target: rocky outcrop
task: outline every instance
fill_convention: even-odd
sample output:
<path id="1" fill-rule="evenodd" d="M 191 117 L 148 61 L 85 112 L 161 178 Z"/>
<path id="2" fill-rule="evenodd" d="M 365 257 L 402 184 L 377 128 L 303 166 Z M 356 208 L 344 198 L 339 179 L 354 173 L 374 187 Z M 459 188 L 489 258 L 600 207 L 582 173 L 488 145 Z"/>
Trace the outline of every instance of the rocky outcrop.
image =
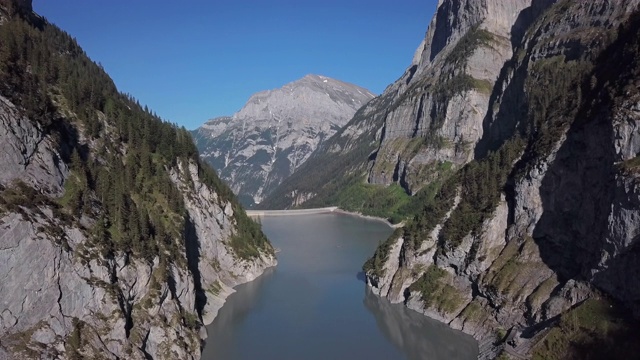
<path id="1" fill-rule="evenodd" d="M 405 74 L 382 94 L 365 105 L 347 125 L 318 149 L 312 158 L 265 201 L 284 207 L 301 202 L 325 204 L 343 183 L 364 178 L 367 183 L 381 185 L 398 184 L 414 197 L 416 210 L 403 231 L 396 232 L 365 265 L 373 292 L 408 306 L 481 339 L 482 357 L 491 357 L 495 334 L 511 328 L 521 329 L 526 339 L 554 321 L 559 315 L 600 291 L 619 300 L 638 313 L 640 296 L 628 277 L 638 273 L 637 231 L 638 123 L 637 101 L 638 67 L 638 1 L 546 1 L 442 0 L 424 38 Z M 330 176 L 322 176 L 314 169 L 329 169 Z"/>
<path id="2" fill-rule="evenodd" d="M 37 124 L 21 115 L 17 109 L 5 97 L 0 97 L 0 136 L 3 140 L 0 144 L 0 166 L 3 170 L 0 174 L 0 184 L 10 184 L 17 180 L 25 183 L 37 190 L 52 195 L 60 195 L 63 190 L 63 183 L 68 174 L 68 168 L 62 161 L 58 153 L 54 151 L 55 147 L 51 139 L 46 137 L 42 128 Z"/>
<path id="3" fill-rule="evenodd" d="M 234 292 L 233 287 L 239 284 L 251 281 L 262 274 L 266 268 L 275 266 L 277 262 L 273 254 L 262 254 L 257 258 L 249 260 L 238 257 L 228 243 L 234 234 L 234 210 L 232 204 L 228 202 L 221 202 L 219 196 L 205 185 L 199 181 L 197 165 L 191 162 L 190 164 L 180 164 L 178 170 L 172 173 L 172 180 L 183 190 L 184 198 L 191 223 L 190 227 L 193 231 L 188 238 L 187 255 L 196 275 L 197 289 L 203 303 L 201 311 L 204 324 L 210 324 L 216 316 L 227 296 Z M 180 174 L 190 173 L 188 178 L 192 179 L 190 184 L 183 183 Z M 191 196 L 194 192 L 198 197 Z"/>
<path id="4" fill-rule="evenodd" d="M 173 261 L 168 263 L 158 257 L 144 260 L 127 253 L 107 254 L 91 239 L 96 220 L 84 213 L 78 221 L 71 221 L 61 214 L 56 201 L 64 196 L 70 172 L 57 143 L 38 124 L 23 116 L 7 99 L 0 97 L 0 188 L 3 192 L 0 210 L 0 286 L 2 309 L 0 315 L 0 359 L 29 358 L 174 359 L 200 359 L 201 338 L 207 336 L 203 324 L 210 323 L 235 285 L 252 280 L 276 262 L 272 252 L 265 252 L 255 259 L 244 259 L 238 256 L 229 242 L 238 230 L 233 205 L 201 182 L 196 163 L 180 163 L 173 169 L 168 169 L 177 188 L 182 192 L 190 220 L 186 244 L 181 252 L 172 254 Z M 7 207 L 11 196 L 28 196 L 20 191 L 27 191 L 43 201 L 20 200 Z"/>
<path id="5" fill-rule="evenodd" d="M 195 298 L 192 275 L 184 269 L 174 266 L 161 270 L 157 261 L 150 263 L 135 261 L 122 257 L 107 261 L 97 258 L 83 257 L 83 245 L 87 240 L 80 229 L 63 227 L 54 217 L 38 215 L 36 219 L 26 220 L 16 213 L 2 216 L 0 236 L 2 240 L 0 275 L 3 280 L 0 288 L 3 292 L 3 309 L 0 327 L 1 341 L 0 358 L 72 358 L 76 356 L 111 359 L 124 358 L 138 359 L 155 358 L 199 359 L 200 343 L 197 330 L 182 325 L 186 310 L 197 320 L 197 315 L 189 310 L 195 308 Z M 174 284 L 158 281 L 160 271 L 168 271 Z M 53 238 L 45 229 L 61 225 L 60 238 Z M 66 249 L 59 245 L 60 241 L 66 241 Z M 80 337 L 84 347 L 79 348 Z"/>
<path id="6" fill-rule="evenodd" d="M 481 190 L 471 189 L 468 183 L 457 183 L 459 197 L 433 227 L 411 228 L 389 240 L 388 246 L 379 249 L 375 257 L 387 259 L 378 267 L 369 269 L 368 280 L 374 291 L 483 340 L 494 338 L 497 329 L 520 328 L 527 339 L 562 313 L 602 290 L 638 312 L 639 294 L 636 286 L 625 279 L 638 273 L 637 217 L 640 213 L 636 164 L 639 115 L 637 111 L 638 91 L 634 86 L 639 74 L 637 64 L 638 2 L 579 1 L 539 2 L 500 2 L 506 13 L 518 15 L 493 19 L 493 12 L 465 13 L 474 6 L 461 7 L 457 1 L 442 1 L 415 63 L 415 75 L 442 72 L 450 63 L 452 51 L 471 34 L 483 29 L 491 33 L 490 39 L 468 54 L 465 73 L 488 82 L 490 91 L 483 97 L 475 88 L 448 95 L 445 107 L 422 107 L 430 92 L 406 101 L 402 116 L 391 110 L 383 125 L 378 153 L 371 166 L 369 181 L 383 183 L 403 180 L 382 170 L 401 167 L 395 174 L 421 174 L 412 166 L 418 158 L 451 162 L 458 166 L 474 162 L 462 170 L 469 174 L 479 164 L 489 163 L 494 150 L 503 156 L 512 139 L 524 137 L 526 144 L 508 168 L 509 177 L 499 189 L 500 197 L 487 216 L 469 219 L 482 212 L 461 207 L 474 206 L 468 199 L 487 189 L 480 178 L 467 177 Z M 437 149 L 428 145 L 410 153 L 414 160 L 403 158 L 407 151 L 397 148 L 398 139 L 385 140 L 386 133 L 414 136 L 401 124 L 419 124 L 420 114 L 430 113 L 443 118 L 434 130 L 444 145 Z M 466 228 L 456 213 L 467 216 L 464 221 L 477 221 L 475 229 L 455 236 L 443 228 Z M 410 82 L 431 80 L 410 79 L 394 85 L 400 93 L 411 94 Z M 471 2 L 487 11 L 492 2 Z M 487 51 L 494 53 L 494 65 L 486 64 Z M 379 166 L 379 158 L 398 164 Z M 617 70 L 610 69 L 611 60 L 618 64 Z M 460 36 L 459 26 L 468 24 Z M 438 31 L 445 31 L 446 37 L 438 37 Z M 450 57 L 448 62 L 438 63 L 439 59 Z M 489 350 L 482 356 L 496 355 Z M 429 141 L 428 132 L 420 135 Z M 499 177 L 496 171 L 487 175 Z"/>
<path id="7" fill-rule="evenodd" d="M 315 149 L 345 124 L 362 105 L 373 98 L 373 94 L 363 88 L 326 77 L 315 75 L 308 75 L 301 79 L 290 83 L 279 89 L 264 91 L 253 95 L 242 109 L 231 117 L 222 117 L 211 120 L 193 133 L 197 145 L 203 158 L 213 165 L 223 178 L 246 205 L 258 204 L 276 187 L 304 163 Z"/>
<path id="8" fill-rule="evenodd" d="M 411 193 L 415 193 L 434 178 L 428 175 L 438 164 L 451 163 L 456 168 L 474 159 L 474 149 L 483 136 L 483 122 L 490 109 L 489 104 L 495 84 L 506 61 L 513 56 L 513 41 L 519 30 L 517 24 L 525 14 L 531 12 L 533 7 L 546 7 L 552 1 L 538 2 L 526 1 L 444 1 L 438 8 L 424 41 L 418 49 L 411 66 L 399 80 L 387 89 L 386 94 L 392 96 L 390 107 L 377 110 L 385 112 L 382 128 L 377 137 L 377 155 L 369 164 L 368 179 L 370 183 L 387 185 L 395 182 L 401 184 Z"/>
<path id="9" fill-rule="evenodd" d="M 368 183 L 380 185 L 400 184 L 409 194 L 415 194 L 427 184 L 440 179 L 443 169 L 455 170 L 474 159 L 476 148 L 486 148 L 484 142 L 476 146 L 484 137 L 485 129 L 483 125 L 492 108 L 495 83 L 502 75 L 504 65 L 512 58 L 516 43 L 530 24 L 538 15 L 552 4 L 553 0 L 521 1 L 442 1 L 423 41 L 415 53 L 413 61 L 402 77 L 388 87 L 383 94 L 366 104 L 343 129 L 321 146 L 310 162 L 273 192 L 265 201 L 272 207 L 288 207 L 310 201 L 315 197 L 326 198 L 335 191 L 317 191 L 334 182 L 336 172 L 343 178 L 364 175 Z M 317 177 L 314 168 L 332 168 L 332 176 Z M 322 199 L 316 199 L 314 203 L 323 203 Z M 310 179 L 309 173 L 314 173 L 314 179 Z"/>
<path id="10" fill-rule="evenodd" d="M 206 325 L 212 320 L 234 285 L 251 280 L 275 263 L 274 251 L 257 224 L 248 218 L 232 193 L 209 166 L 201 162 L 188 131 L 159 119 L 129 95 L 121 94 L 101 67 L 89 59 L 73 38 L 30 10 L 30 1 L 0 0 L 0 31 L 4 45 L 0 59 L 0 331 L 0 359 L 199 359 Z"/>

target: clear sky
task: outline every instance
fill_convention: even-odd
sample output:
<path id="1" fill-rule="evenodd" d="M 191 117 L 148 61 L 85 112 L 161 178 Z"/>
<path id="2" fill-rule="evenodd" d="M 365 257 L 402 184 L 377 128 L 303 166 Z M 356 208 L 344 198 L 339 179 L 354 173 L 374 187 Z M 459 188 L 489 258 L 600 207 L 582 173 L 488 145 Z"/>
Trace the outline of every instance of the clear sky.
<path id="1" fill-rule="evenodd" d="M 239 110 L 254 92 L 276 88 L 311 73 L 335 78 L 362 86 L 377 94 L 401 75 L 410 64 L 414 52 L 423 38 L 438 0 L 182 0 L 33 0 L 35 11 L 73 36 L 93 60 L 101 63 L 114 80 L 120 91 L 130 93 L 165 119 L 194 129 L 212 117 L 230 115 Z"/>

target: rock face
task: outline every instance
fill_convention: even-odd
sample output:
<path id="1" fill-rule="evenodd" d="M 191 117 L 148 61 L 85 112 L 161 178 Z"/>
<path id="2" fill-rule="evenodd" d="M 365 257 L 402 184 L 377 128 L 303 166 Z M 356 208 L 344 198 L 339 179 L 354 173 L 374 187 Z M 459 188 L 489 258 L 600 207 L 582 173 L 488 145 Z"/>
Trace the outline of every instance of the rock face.
<path id="1" fill-rule="evenodd" d="M 412 194 L 421 194 L 421 189 L 441 189 L 425 201 L 403 231 L 396 232 L 365 265 L 369 284 L 377 294 L 408 306 L 475 336 L 484 344 L 491 343 L 497 329 L 522 328 L 529 337 L 540 325 L 594 294 L 594 289 L 605 292 L 640 313 L 640 294 L 636 282 L 628 281 L 640 272 L 640 259 L 637 246 L 640 200 L 638 193 L 639 80 L 638 1 L 541 1 L 442 0 L 424 39 L 405 74 L 381 95 L 364 106 L 344 128 L 321 146 L 310 160 L 265 201 L 285 207 L 325 197 L 338 178 L 361 177 L 371 184 L 399 184 Z M 331 169 L 331 177 L 307 176 L 315 168 Z M 493 356 L 489 345 L 482 356 Z"/>
<path id="2" fill-rule="evenodd" d="M 200 357 L 201 335 L 197 330 L 198 306 L 201 306 L 203 323 L 210 323 L 235 285 L 254 279 L 266 268 L 276 264 L 275 257 L 266 253 L 252 261 L 240 260 L 228 244 L 236 226 L 232 205 L 220 201 L 218 195 L 199 181 L 196 163 L 181 164 L 171 171 L 172 179 L 183 192 L 193 230 L 183 253 L 174 255 L 195 266 L 162 265 L 155 259 L 144 261 L 123 255 L 110 259 L 87 256 L 87 233 L 85 229 L 67 225 L 47 206 L 0 212 L 0 287 L 2 307 L 0 318 L 0 359 L 12 359 L 17 357 L 70 358 L 77 354 L 88 358 L 173 359 L 196 359 Z M 62 195 L 69 172 L 52 142 L 33 122 L 26 118 L 4 97 L 0 97 L 0 143 L 2 147 L 0 188 L 10 188 L 19 181 L 43 193 L 55 196 Z M 80 331 L 82 335 L 82 351 L 73 347 L 73 338 Z M 193 320 L 193 324 L 183 325 L 186 311 Z M 191 171 L 189 184 L 182 175 Z"/>
<path id="3" fill-rule="evenodd" d="M 234 218 L 234 210 L 231 203 L 220 203 L 219 196 L 199 180 L 197 164 L 180 164 L 180 166 L 171 175 L 172 179 L 185 195 L 184 198 L 193 230 L 188 239 L 191 244 L 187 247 L 188 257 L 192 257 L 194 263 L 193 270 L 197 275 L 203 294 L 206 299 L 202 313 L 203 321 L 206 325 L 213 321 L 227 296 L 234 292 L 233 287 L 239 284 L 254 280 L 258 276 L 267 268 L 275 266 L 277 262 L 272 254 L 263 254 L 252 261 L 247 261 L 239 258 L 228 244 L 228 240 L 233 237 L 236 224 Z M 192 184 L 184 183 L 179 174 L 189 171 Z"/>
<path id="4" fill-rule="evenodd" d="M 367 90 L 357 86 L 322 76 L 308 75 L 279 89 L 261 92 L 253 95 L 242 109 L 231 117 L 222 117 L 211 120 L 193 133 L 202 157 L 212 165 L 246 205 L 258 204 L 277 186 L 307 160 L 313 151 L 347 122 L 362 105 L 372 99 L 374 95 Z"/>
<path id="5" fill-rule="evenodd" d="M 0 359 L 199 359 L 206 325 L 211 322 L 235 285 L 252 280 L 276 263 L 273 249 L 257 226 L 248 218 L 229 189 L 199 159 L 188 132 L 164 122 L 141 108 L 131 97 L 119 93 L 105 72 L 88 58 L 71 37 L 35 14 L 15 11 L 15 6 L 30 6 L 30 1 L 0 1 L 0 35 L 10 46 L 3 47 L 0 59 Z M 92 91 L 81 89 L 89 83 Z M 90 99 L 82 97 L 95 91 Z"/>
<path id="6" fill-rule="evenodd" d="M 68 175 L 68 168 L 61 160 L 58 153 L 50 149 L 55 149 L 52 141 L 45 136 L 43 129 L 32 121 L 20 115 L 19 111 L 5 97 L 0 97 L 0 136 L 3 140 L 0 144 L 0 166 L 3 170 L 0 174 L 0 183 L 8 184 L 17 179 L 21 180 L 35 189 L 44 193 L 54 195 L 60 195 L 63 191 L 64 180 Z"/>

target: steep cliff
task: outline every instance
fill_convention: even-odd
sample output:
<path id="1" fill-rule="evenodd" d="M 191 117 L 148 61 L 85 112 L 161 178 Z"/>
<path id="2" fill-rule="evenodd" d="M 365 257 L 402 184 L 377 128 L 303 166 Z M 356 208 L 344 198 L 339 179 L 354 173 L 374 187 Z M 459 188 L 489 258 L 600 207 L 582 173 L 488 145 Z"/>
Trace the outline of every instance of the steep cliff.
<path id="1" fill-rule="evenodd" d="M 311 206 L 329 202 L 338 202 L 346 196 L 344 188 L 350 188 L 364 176 L 367 184 L 378 185 L 400 184 L 409 194 L 414 194 L 426 185 L 438 179 L 443 168 L 447 170 L 455 169 L 473 159 L 475 146 L 483 134 L 482 123 L 489 109 L 488 105 L 494 85 L 505 62 L 513 56 L 513 45 L 526 23 L 550 1 L 514 1 L 504 2 L 482 1 L 447 1 L 440 5 L 423 42 L 417 50 L 412 63 L 400 79 L 388 87 L 382 95 L 370 102 L 357 113 L 347 126 L 320 148 L 306 167 L 286 181 L 265 202 L 272 207 L 287 207 L 309 201 Z M 338 177 L 318 174 L 313 170 L 328 166 L 342 175 Z M 308 176 L 308 172 L 314 172 L 314 176 Z"/>
<path id="2" fill-rule="evenodd" d="M 246 215 L 232 194 L 209 167 L 201 163 L 187 131 L 161 121 L 128 96 L 118 93 L 109 77 L 83 53 L 72 38 L 31 12 L 25 2 L 0 1 L 0 203 L 0 359 L 32 358 L 157 359 L 198 359 L 205 332 L 203 325 L 212 321 L 232 286 L 255 278 L 267 267 L 275 265 L 273 250 L 260 230 Z"/>
<path id="3" fill-rule="evenodd" d="M 249 205 L 258 204 L 277 186 L 305 162 L 318 145 L 330 137 L 350 119 L 358 108 L 373 98 L 373 94 L 363 88 L 326 77 L 315 75 L 308 75 L 278 89 L 264 91 L 253 95 L 242 109 L 231 117 L 222 117 L 211 120 L 193 132 L 196 143 L 204 159 L 211 164 L 245 204 Z"/>
<path id="4" fill-rule="evenodd" d="M 365 265 L 369 285 L 378 293 L 469 333 L 480 339 L 484 357 L 496 355 L 495 339 L 504 340 L 504 331 L 513 328 L 515 352 L 535 352 L 548 350 L 555 338 L 540 342 L 550 324 L 563 323 L 568 310 L 578 324 L 581 306 L 591 307 L 587 299 L 612 298 L 638 314 L 640 301 L 636 278 L 640 270 L 637 244 L 640 203 L 637 194 L 638 114 L 638 1 L 535 1 L 445 0 L 440 3 L 425 38 L 406 73 L 380 96 L 363 107 L 343 130 L 324 144 L 311 159 L 264 202 L 279 207 L 339 203 L 353 192 L 344 191 L 366 183 L 381 192 L 390 184 L 403 187 L 410 197 L 407 214 L 407 225 L 382 245 Z M 581 340 L 602 341 L 601 349 L 616 350 L 592 329 Z M 332 177 L 324 176 L 313 169 L 330 169 Z M 606 317 L 606 312 L 590 315 L 594 318 Z"/>

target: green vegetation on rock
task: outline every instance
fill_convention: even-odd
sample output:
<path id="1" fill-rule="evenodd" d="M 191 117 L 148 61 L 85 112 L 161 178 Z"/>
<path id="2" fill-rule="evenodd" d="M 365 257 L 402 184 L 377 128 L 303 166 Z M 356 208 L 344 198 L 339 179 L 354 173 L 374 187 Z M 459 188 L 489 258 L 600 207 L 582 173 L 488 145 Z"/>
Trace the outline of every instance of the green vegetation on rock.
<path id="1" fill-rule="evenodd" d="M 369 276 L 375 276 L 380 277 L 384 275 L 384 266 L 387 261 L 389 257 L 389 253 L 393 245 L 398 239 L 402 233 L 402 229 L 396 229 L 393 234 L 380 244 L 378 246 L 374 254 L 371 258 L 367 260 L 363 266 L 363 271 Z"/>
<path id="2" fill-rule="evenodd" d="M 403 220 L 406 215 L 403 211 L 405 206 L 411 199 L 404 189 L 398 185 L 394 184 L 389 186 L 368 184 L 360 181 L 354 183 L 350 186 L 341 190 L 337 195 L 337 201 L 336 205 L 345 210 L 388 219 L 393 223 L 397 223 Z"/>
<path id="3" fill-rule="evenodd" d="M 118 252 L 145 259 L 164 258 L 170 262 L 185 263 L 178 254 L 184 253 L 186 227 L 189 222 L 182 194 L 169 176 L 169 171 L 177 171 L 179 165 L 195 164 L 201 181 L 217 194 L 220 205 L 232 203 L 237 224 L 233 244 L 241 258 L 251 258 L 261 251 L 273 251 L 258 226 L 247 217 L 229 188 L 221 181 L 209 166 L 201 162 L 189 132 L 184 128 L 164 121 L 129 95 L 118 92 L 114 83 L 99 65 L 90 60 L 73 38 L 45 20 L 32 14 L 20 14 L 19 10 L 9 7 L 0 30 L 0 94 L 9 99 L 53 141 L 64 162 L 70 165 L 70 174 L 64 185 L 65 193 L 60 199 L 48 199 L 20 184 L 10 189 L 4 189 L 0 207 L 6 211 L 35 208 L 46 203 L 66 216 L 55 216 L 64 222 L 57 226 L 74 225 L 84 230 L 91 239 L 86 248 L 95 250 L 95 254 L 108 257 Z M 189 171 L 185 170 L 180 175 L 185 182 L 191 182 Z M 90 221 L 80 221 L 84 217 Z"/>
<path id="4" fill-rule="evenodd" d="M 640 324 L 635 320 L 629 320 L 628 310 L 622 308 L 614 302 L 603 298 L 599 299 L 589 299 L 570 311 L 562 315 L 559 321 L 532 350 L 534 360 L 577 359 L 610 359 L 614 360 L 636 358 L 640 351 L 640 344 L 637 340 Z"/>
<path id="5" fill-rule="evenodd" d="M 65 348 L 67 355 L 70 360 L 80 360 L 84 358 L 80 351 L 82 347 L 82 332 L 84 323 L 77 318 L 74 317 L 72 322 L 73 326 L 72 332 L 68 335 Z"/>
<path id="6" fill-rule="evenodd" d="M 447 64 L 453 64 L 456 68 L 460 68 L 466 66 L 468 59 L 479 46 L 491 46 L 492 42 L 495 41 L 494 36 L 491 32 L 477 27 L 474 27 L 467 32 L 458 42 L 452 51 L 448 55 L 446 61 Z"/>
<path id="7" fill-rule="evenodd" d="M 28 217 L 30 214 L 25 210 L 38 211 L 38 207 L 44 205 L 50 205 L 55 207 L 55 203 L 48 196 L 41 194 L 30 186 L 21 181 L 16 181 L 10 186 L 5 188 L 0 184 L 0 214 L 8 212 L 15 212 L 20 214 L 24 217 Z"/>
<path id="8" fill-rule="evenodd" d="M 587 60 L 568 60 L 563 56 L 557 56 L 536 61 L 530 69 L 530 73 L 525 84 L 525 90 L 528 94 L 528 100 L 530 104 L 530 128 L 526 130 L 534 141 L 529 151 L 532 156 L 541 157 L 548 155 L 575 119 L 581 108 L 586 80 L 593 69 L 593 64 Z"/>
<path id="9" fill-rule="evenodd" d="M 486 318 L 490 317 L 490 314 L 484 306 L 475 299 L 469 303 L 462 312 L 460 316 L 465 319 L 465 321 L 478 324 L 485 320 Z"/>
<path id="10" fill-rule="evenodd" d="M 525 143 L 521 138 L 517 137 L 507 142 L 495 153 L 491 153 L 481 161 L 472 161 L 456 174 L 456 182 L 461 186 L 461 201 L 453 211 L 441 230 L 439 241 L 444 250 L 448 251 L 456 248 L 467 234 L 479 235 L 482 223 L 492 215 L 500 200 L 500 196 L 504 191 L 504 186 L 516 160 L 521 156 Z"/>
<path id="11" fill-rule="evenodd" d="M 273 254 L 275 251 L 262 231 L 260 225 L 248 217 L 243 209 L 239 205 L 235 205 L 235 212 L 238 230 L 232 237 L 230 241 L 230 244 L 234 250 L 235 254 L 241 258 L 246 260 L 259 257 L 263 253 Z"/>
<path id="12" fill-rule="evenodd" d="M 452 179 L 448 179 L 442 184 L 435 182 L 424 188 L 417 194 L 415 203 L 418 208 L 414 210 L 415 215 L 411 218 L 403 229 L 405 240 L 410 247 L 414 250 L 418 250 L 423 242 L 429 235 L 436 225 L 440 223 L 444 218 L 446 214 L 453 206 L 457 191 L 456 187 L 457 183 Z"/>
<path id="13" fill-rule="evenodd" d="M 450 277 L 446 271 L 434 265 L 430 265 L 421 277 L 409 287 L 410 292 L 416 291 L 420 293 L 425 308 L 429 308 L 433 307 L 441 311 L 449 313 L 455 312 L 461 304 L 462 299 L 458 290 L 447 282 Z"/>

